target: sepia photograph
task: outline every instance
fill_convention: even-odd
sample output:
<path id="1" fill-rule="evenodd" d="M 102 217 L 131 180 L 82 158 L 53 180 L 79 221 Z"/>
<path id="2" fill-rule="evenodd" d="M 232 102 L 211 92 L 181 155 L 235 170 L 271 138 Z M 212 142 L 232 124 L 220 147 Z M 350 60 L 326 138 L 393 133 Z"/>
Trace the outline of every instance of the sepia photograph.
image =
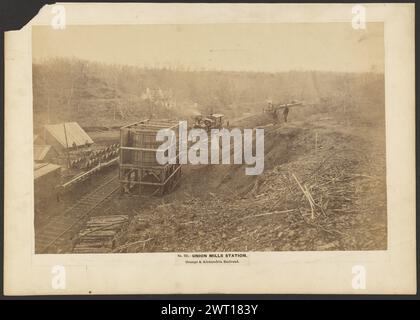
<path id="1" fill-rule="evenodd" d="M 35 253 L 91 253 L 267 251 L 387 250 L 387 236 L 385 137 L 384 46 L 383 23 L 367 23 L 365 30 L 354 29 L 350 23 L 289 23 L 285 24 L 230 24 L 119 26 L 70 26 L 63 30 L 56 30 L 47 25 L 32 28 L 35 228 Z M 185 123 L 187 161 L 163 164 L 157 161 L 160 143 L 157 138 L 158 130 L 173 129 L 179 141 L 181 122 Z M 257 129 L 263 133 L 262 154 L 255 154 L 256 141 L 249 140 L 261 169 L 253 175 L 246 174 L 241 145 L 245 151 L 247 141 L 241 135 L 237 141 L 235 134 Z M 226 134 L 226 145 L 209 138 L 214 129 Z M 216 144 L 219 152 L 228 157 L 217 163 L 209 160 Z M 176 157 L 182 159 L 182 149 L 178 146 Z M 191 130 L 198 130 L 199 136 L 190 135 Z M 190 161 L 193 152 L 198 161 Z"/>

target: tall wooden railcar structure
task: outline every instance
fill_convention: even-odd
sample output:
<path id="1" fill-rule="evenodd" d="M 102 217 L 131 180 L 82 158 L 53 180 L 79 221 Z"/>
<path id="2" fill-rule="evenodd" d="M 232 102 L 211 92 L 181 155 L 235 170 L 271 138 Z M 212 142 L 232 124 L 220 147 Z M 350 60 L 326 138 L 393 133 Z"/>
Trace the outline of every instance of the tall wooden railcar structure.
<path id="1" fill-rule="evenodd" d="M 159 130 L 164 129 L 172 129 L 176 136 L 176 142 L 178 139 L 179 125 L 177 121 L 171 120 L 144 120 L 120 128 L 120 165 L 119 176 L 122 192 L 137 195 L 162 195 L 172 191 L 180 181 L 181 173 L 181 164 L 168 164 L 162 165 L 157 162 L 156 155 L 158 148 L 163 142 L 156 141 L 156 135 Z M 178 158 L 180 148 L 176 147 L 176 157 Z"/>

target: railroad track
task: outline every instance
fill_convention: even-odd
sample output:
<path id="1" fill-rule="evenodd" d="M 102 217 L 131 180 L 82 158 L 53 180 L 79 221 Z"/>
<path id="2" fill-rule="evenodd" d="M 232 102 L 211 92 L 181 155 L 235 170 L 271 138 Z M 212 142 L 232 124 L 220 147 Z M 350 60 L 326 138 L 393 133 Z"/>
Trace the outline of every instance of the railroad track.
<path id="1" fill-rule="evenodd" d="M 36 253 L 45 253 L 54 245 L 56 246 L 63 242 L 63 236 L 70 231 L 73 227 L 79 223 L 95 209 L 119 189 L 119 185 L 118 176 L 115 176 L 107 181 L 91 192 L 84 196 L 74 205 L 65 210 L 63 213 L 55 216 L 43 227 L 35 231 L 35 243 Z"/>

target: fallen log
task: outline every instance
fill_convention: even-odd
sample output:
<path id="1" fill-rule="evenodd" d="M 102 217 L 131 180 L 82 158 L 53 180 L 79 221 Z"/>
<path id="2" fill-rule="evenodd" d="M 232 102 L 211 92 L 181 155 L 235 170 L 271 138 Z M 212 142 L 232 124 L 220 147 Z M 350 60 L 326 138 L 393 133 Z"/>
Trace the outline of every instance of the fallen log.
<path id="1" fill-rule="evenodd" d="M 276 214 L 292 212 L 296 210 L 297 209 L 288 209 L 290 210 L 276 211 L 268 212 L 260 214 L 254 215 L 250 215 L 242 218 L 242 219 L 246 219 L 251 218 L 264 216 Z"/>
<path id="2" fill-rule="evenodd" d="M 145 243 L 153 239 L 154 238 L 149 238 L 145 240 L 140 240 L 136 241 L 126 244 L 122 245 L 118 247 L 111 251 L 114 253 L 130 247 L 130 246 L 141 243 Z"/>

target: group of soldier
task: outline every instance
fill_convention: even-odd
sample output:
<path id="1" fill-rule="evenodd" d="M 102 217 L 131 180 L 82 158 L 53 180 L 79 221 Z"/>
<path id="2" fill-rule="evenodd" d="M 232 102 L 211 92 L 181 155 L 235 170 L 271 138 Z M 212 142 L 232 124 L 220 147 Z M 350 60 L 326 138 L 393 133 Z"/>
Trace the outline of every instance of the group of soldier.
<path id="1" fill-rule="evenodd" d="M 288 123 L 287 122 L 289 111 L 289 107 L 287 106 L 284 107 L 280 109 L 280 108 L 278 109 L 274 108 L 272 102 L 268 102 L 269 108 L 269 110 L 273 110 L 271 112 L 275 123 L 279 122 L 278 121 L 278 112 L 279 114 L 280 110 L 283 110 L 282 114 L 283 116 L 284 122 Z"/>

